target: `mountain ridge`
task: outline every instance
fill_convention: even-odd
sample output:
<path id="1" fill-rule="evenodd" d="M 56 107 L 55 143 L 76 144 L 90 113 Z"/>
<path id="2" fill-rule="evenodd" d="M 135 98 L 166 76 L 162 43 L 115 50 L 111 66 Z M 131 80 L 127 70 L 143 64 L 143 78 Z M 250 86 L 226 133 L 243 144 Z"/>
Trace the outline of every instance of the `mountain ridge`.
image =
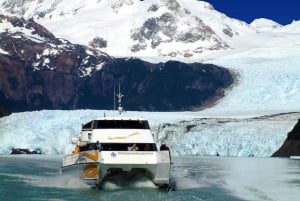
<path id="1" fill-rule="evenodd" d="M 92 0 L 84 2 L 77 0 L 47 0 L 35 2 L 28 0 L 19 1 L 13 0 L 0 0 L 1 9 L 3 13 L 11 14 L 28 19 L 32 18 L 37 22 L 45 27 L 58 37 L 66 39 L 76 44 L 80 44 L 96 48 L 114 57 L 153 57 L 175 59 L 193 59 L 208 60 L 245 52 L 246 55 L 255 56 L 259 55 L 265 56 L 265 52 L 248 51 L 265 47 L 274 51 L 274 43 L 278 52 L 289 44 L 289 48 L 293 48 L 290 40 L 298 41 L 298 37 L 289 33 L 299 33 L 300 26 L 295 22 L 285 26 L 281 26 L 267 19 L 258 19 L 249 24 L 240 20 L 229 17 L 218 11 L 209 3 L 203 1 L 189 0 L 155 0 L 144 1 L 122 0 Z M 267 23 L 269 29 L 264 28 Z"/>
<path id="2" fill-rule="evenodd" d="M 216 22 L 210 23 L 211 19 L 202 19 L 185 8 L 186 4 L 184 1 L 169 0 L 151 1 L 133 1 L 129 0 L 115 1 L 96 1 L 96 0 L 83 3 L 79 1 L 72 1 L 72 6 L 66 6 L 69 0 L 53 1 L 41 1 L 37 5 L 25 0 L 22 5 L 19 3 L 13 5 L 13 0 L 8 1 L 3 1 L 2 6 L 7 11 L 26 18 L 33 18 L 38 22 L 46 27 L 52 32 L 58 36 L 79 44 L 89 45 L 94 39 L 99 38 L 107 41 L 107 46 L 100 48 L 111 55 L 128 56 L 137 56 L 153 54 L 160 56 L 181 57 L 193 57 L 193 55 L 200 55 L 205 52 L 211 52 L 217 50 L 231 48 L 227 41 L 240 34 L 226 23 L 220 23 L 219 21 L 215 27 Z M 205 2 L 199 2 L 199 5 L 194 2 L 202 12 L 210 12 L 219 18 L 225 18 L 227 17 L 214 10 L 210 4 Z M 227 21 L 234 21 L 233 24 L 240 23 L 243 28 L 249 31 L 252 28 L 244 23 L 228 19 Z M 66 24 L 72 32 L 62 27 L 57 26 L 57 24 Z M 124 44 L 120 51 L 115 46 L 119 46 L 118 44 Z M 89 31 L 83 31 L 81 27 L 86 27 Z M 113 36 L 117 31 L 118 37 Z"/>
<path id="3" fill-rule="evenodd" d="M 90 51 L 113 53 L 112 57 L 119 54 L 124 58 L 130 57 L 139 58 L 158 64 L 162 61 L 175 60 L 186 63 L 201 62 L 224 66 L 231 71 L 240 74 L 240 80 L 230 93 L 218 103 L 218 107 L 227 106 L 231 111 L 234 107 L 242 110 L 246 108 L 263 109 L 272 109 L 272 105 L 282 109 L 295 108 L 298 97 L 296 92 L 299 87 L 297 76 L 299 72 L 297 68 L 300 43 L 300 38 L 298 33 L 299 23 L 296 21 L 289 25 L 278 27 L 265 31 L 259 30 L 242 21 L 230 18 L 214 9 L 210 4 L 193 0 L 137 1 L 106 0 L 76 1 L 65 0 L 29 1 L 1 0 L 1 10 L 11 15 L 20 15 L 38 22 L 44 26 L 57 37 L 67 41 L 75 41 L 84 46 L 89 46 Z M 221 44 L 226 44 L 226 49 L 202 48 L 212 45 L 209 41 L 205 44 L 206 40 L 197 32 L 192 32 L 198 22 L 209 29 L 203 29 L 205 37 L 206 30 L 212 30 L 213 32 L 208 31 L 208 37 L 220 38 Z M 103 64 L 91 66 L 88 61 L 87 66 L 81 70 L 83 77 L 88 77 L 92 73 L 103 68 Z M 133 44 L 132 34 L 139 44 L 147 44 L 146 49 L 135 52 L 130 51 Z M 176 42 L 176 37 L 186 36 L 187 43 L 182 42 Z M 244 91 L 252 88 L 255 86 L 250 99 Z M 200 47 L 198 42 L 187 42 L 198 38 L 205 45 Z M 182 29 L 182 34 L 177 35 L 172 32 L 176 27 L 176 33 Z M 253 79 L 260 79 L 259 82 L 253 82 Z M 44 57 L 46 65 L 49 60 Z M 8 53 L 1 49 L 4 55 Z M 6 2 L 5 9 L 2 2 Z M 170 24 L 168 19 L 174 20 Z M 48 12 L 40 14 L 43 10 Z M 10 13 L 8 8 L 13 8 Z M 140 30 L 135 32 L 130 30 Z M 199 50 L 195 54 L 194 50 Z"/>

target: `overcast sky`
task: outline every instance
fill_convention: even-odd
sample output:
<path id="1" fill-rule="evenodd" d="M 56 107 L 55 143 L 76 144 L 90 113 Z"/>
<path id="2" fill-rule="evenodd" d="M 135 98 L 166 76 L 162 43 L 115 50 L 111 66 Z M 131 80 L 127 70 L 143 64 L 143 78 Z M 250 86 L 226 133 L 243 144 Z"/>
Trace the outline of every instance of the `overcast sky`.
<path id="1" fill-rule="evenodd" d="M 271 19 L 283 25 L 290 24 L 294 20 L 300 20 L 300 0 L 204 0 L 209 2 L 213 5 L 215 9 L 221 12 L 226 14 L 227 16 L 235 18 L 240 19 L 249 23 L 251 23 L 254 19 L 259 18 L 266 18 Z"/>

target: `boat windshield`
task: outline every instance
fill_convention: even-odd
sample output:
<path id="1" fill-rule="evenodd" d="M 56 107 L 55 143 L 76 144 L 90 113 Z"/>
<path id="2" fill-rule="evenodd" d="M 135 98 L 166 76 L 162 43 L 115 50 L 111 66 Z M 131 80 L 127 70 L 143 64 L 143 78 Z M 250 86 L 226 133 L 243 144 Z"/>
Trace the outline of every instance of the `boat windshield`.
<path id="1" fill-rule="evenodd" d="M 133 143 L 101 143 L 102 147 L 102 151 L 128 151 L 128 147 L 132 146 Z M 135 143 L 138 148 L 138 151 L 157 151 L 157 148 L 155 143 Z M 97 150 L 96 145 L 96 143 L 90 143 L 86 145 L 80 147 L 80 151 L 86 151 L 93 150 Z"/>
<path id="2" fill-rule="evenodd" d="M 85 130 L 90 130 L 92 127 L 92 121 L 91 121 L 87 123 L 83 125 L 82 124 L 82 129 Z"/>
<path id="3" fill-rule="evenodd" d="M 93 128 L 96 129 L 149 129 L 149 126 L 148 121 L 144 120 L 95 120 L 93 124 Z"/>

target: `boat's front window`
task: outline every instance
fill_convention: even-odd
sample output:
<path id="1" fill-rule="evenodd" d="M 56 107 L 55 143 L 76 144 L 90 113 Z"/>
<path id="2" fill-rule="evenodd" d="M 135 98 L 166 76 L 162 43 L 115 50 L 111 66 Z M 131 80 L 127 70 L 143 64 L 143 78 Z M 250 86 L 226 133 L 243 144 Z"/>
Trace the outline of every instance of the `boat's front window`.
<path id="1" fill-rule="evenodd" d="M 90 130 L 92 127 L 92 122 L 92 121 L 85 124 L 82 126 L 82 130 Z"/>
<path id="2" fill-rule="evenodd" d="M 102 151 L 128 151 L 128 148 L 132 146 L 133 143 L 101 143 L 102 147 Z M 135 143 L 138 148 L 138 151 L 157 151 L 157 149 L 156 144 L 152 143 Z M 96 145 L 96 143 L 91 143 L 80 147 L 80 151 L 97 150 Z"/>
<path id="3" fill-rule="evenodd" d="M 95 120 L 93 128 L 96 129 L 149 129 L 149 126 L 148 121 L 142 120 Z"/>

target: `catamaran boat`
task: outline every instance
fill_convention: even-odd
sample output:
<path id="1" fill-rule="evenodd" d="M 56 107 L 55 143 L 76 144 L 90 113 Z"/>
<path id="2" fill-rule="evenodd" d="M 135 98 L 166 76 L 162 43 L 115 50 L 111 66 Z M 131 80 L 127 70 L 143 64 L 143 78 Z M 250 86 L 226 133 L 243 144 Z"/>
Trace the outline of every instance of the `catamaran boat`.
<path id="1" fill-rule="evenodd" d="M 121 99 L 123 96 L 120 92 L 120 86 L 118 95 L 117 93 L 119 108 L 118 106 L 119 116 L 109 118 L 105 117 L 92 120 L 82 125 L 81 135 L 71 141 L 75 146 L 72 154 L 65 157 L 62 165 L 63 171 L 70 169 L 75 169 L 79 170 L 80 178 L 95 184 L 100 188 L 104 181 L 117 175 L 130 175 L 141 174 L 148 177 L 156 186 L 171 189 L 170 181 L 171 159 L 169 148 L 163 144 L 159 150 L 155 141 L 147 120 L 143 119 L 126 117 L 122 117 L 123 108 L 121 105 Z"/>
<path id="2" fill-rule="evenodd" d="M 63 170 L 75 167 L 81 171 L 80 178 L 96 184 L 96 185 L 101 187 L 101 183 L 112 175 L 120 174 L 119 172 L 144 174 L 151 179 L 153 183 L 159 187 L 168 187 L 170 180 L 171 161 L 170 152 L 166 146 L 163 146 L 162 150 L 158 150 L 154 137 L 149 127 L 148 121 L 144 119 L 133 118 L 129 118 L 117 116 L 113 118 L 98 118 L 88 122 L 82 126 L 81 137 L 71 140 L 75 145 L 75 147 L 72 154 L 67 156 L 63 160 Z M 100 142 L 101 147 L 97 146 Z"/>

